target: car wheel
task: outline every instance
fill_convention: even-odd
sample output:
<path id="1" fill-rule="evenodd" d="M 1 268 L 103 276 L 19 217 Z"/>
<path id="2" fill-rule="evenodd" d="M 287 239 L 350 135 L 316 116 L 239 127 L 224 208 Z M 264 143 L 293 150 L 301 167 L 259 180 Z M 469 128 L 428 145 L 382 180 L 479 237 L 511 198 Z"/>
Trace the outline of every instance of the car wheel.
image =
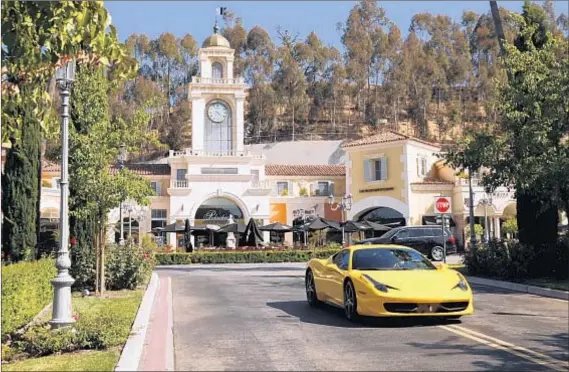
<path id="1" fill-rule="evenodd" d="M 344 287 L 344 307 L 345 315 L 347 319 L 352 321 L 357 320 L 358 316 L 357 311 L 357 297 L 352 281 L 347 281 Z"/>
<path id="2" fill-rule="evenodd" d="M 441 261 L 443 258 L 444 252 L 442 247 L 438 246 L 434 246 L 431 250 L 431 258 L 435 261 Z"/>
<path id="3" fill-rule="evenodd" d="M 307 300 L 310 306 L 314 307 L 319 306 L 320 302 L 317 297 L 316 292 L 315 283 L 313 274 L 311 270 L 308 270 L 305 277 L 305 284 Z"/>

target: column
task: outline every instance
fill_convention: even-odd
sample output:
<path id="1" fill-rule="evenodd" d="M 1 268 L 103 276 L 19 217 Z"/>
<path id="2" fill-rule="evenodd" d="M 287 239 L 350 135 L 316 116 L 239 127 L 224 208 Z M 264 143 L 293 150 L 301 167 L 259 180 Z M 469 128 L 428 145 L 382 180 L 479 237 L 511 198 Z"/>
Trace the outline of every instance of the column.
<path id="1" fill-rule="evenodd" d="M 192 149 L 195 151 L 199 151 L 204 149 L 204 139 L 205 101 L 201 96 L 201 92 L 196 94 L 192 94 L 191 101 L 192 99 L 192 127 L 191 125 L 192 133 Z"/>
<path id="2" fill-rule="evenodd" d="M 236 106 L 235 119 L 236 117 L 235 134 L 236 134 L 234 148 L 237 151 L 244 151 L 244 98 L 246 97 L 240 95 L 236 96 Z"/>
<path id="3" fill-rule="evenodd" d="M 495 236 L 497 239 L 501 239 L 501 229 L 500 222 L 501 222 L 499 217 L 496 217 L 495 220 Z"/>

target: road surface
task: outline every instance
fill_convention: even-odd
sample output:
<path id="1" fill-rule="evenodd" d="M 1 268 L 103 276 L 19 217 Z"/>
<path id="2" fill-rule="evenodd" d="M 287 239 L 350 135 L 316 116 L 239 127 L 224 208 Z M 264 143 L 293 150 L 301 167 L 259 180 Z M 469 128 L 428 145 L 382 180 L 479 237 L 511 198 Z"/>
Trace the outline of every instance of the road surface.
<path id="1" fill-rule="evenodd" d="M 414 320 L 387 322 L 366 319 L 362 324 L 353 324 L 344 319 L 342 311 L 334 308 L 312 309 L 306 304 L 303 280 L 305 264 L 243 264 L 229 265 L 180 266 L 157 269 L 161 278 L 170 277 L 173 297 L 174 359 L 176 370 L 245 370 L 252 371 L 317 370 L 336 371 L 357 370 L 423 370 L 450 370 L 569 371 L 568 302 L 477 286 L 473 287 L 475 294 L 475 315 L 450 323 Z"/>

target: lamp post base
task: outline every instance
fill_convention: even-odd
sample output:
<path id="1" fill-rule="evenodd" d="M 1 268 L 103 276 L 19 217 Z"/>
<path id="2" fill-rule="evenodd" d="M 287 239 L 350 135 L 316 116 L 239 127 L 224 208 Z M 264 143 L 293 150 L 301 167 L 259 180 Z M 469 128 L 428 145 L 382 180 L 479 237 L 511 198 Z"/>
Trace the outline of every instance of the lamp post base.
<path id="1" fill-rule="evenodd" d="M 64 273 L 61 273 L 51 281 L 54 288 L 54 297 L 52 318 L 49 322 L 52 328 L 60 328 L 72 325 L 76 321 L 72 316 L 72 302 L 71 287 L 75 281 L 67 272 Z"/>

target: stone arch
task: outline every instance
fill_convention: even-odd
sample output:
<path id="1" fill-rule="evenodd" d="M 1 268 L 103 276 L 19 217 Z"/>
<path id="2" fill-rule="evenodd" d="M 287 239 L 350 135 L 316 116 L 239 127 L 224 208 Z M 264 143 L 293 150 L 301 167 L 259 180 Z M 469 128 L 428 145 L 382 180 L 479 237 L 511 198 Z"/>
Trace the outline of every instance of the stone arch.
<path id="1" fill-rule="evenodd" d="M 409 218 L 409 206 L 403 202 L 397 199 L 391 197 L 383 196 L 371 196 L 358 201 L 352 205 L 352 209 L 348 213 L 348 218 L 356 220 L 366 213 L 369 213 L 370 211 L 379 207 L 389 208 L 401 214 L 403 218 L 407 221 Z"/>
<path id="2" fill-rule="evenodd" d="M 516 203 L 514 202 L 510 202 L 512 203 L 508 203 L 504 208 L 502 212 L 502 218 L 506 219 L 509 218 L 515 217 L 517 214 Z"/>
<path id="3" fill-rule="evenodd" d="M 214 60 L 212 63 L 212 78 L 216 79 L 220 79 L 225 77 L 223 64 L 219 61 Z"/>
<path id="4" fill-rule="evenodd" d="M 243 215 L 243 219 L 247 222 L 250 217 L 250 213 L 248 209 L 246 204 L 236 195 L 231 193 L 225 192 L 220 193 L 211 193 L 206 195 L 195 202 L 190 212 L 191 219 L 195 221 L 196 214 L 199 208 L 205 203 L 209 200 L 216 198 L 221 198 L 226 199 L 231 202 L 240 209 Z"/>

